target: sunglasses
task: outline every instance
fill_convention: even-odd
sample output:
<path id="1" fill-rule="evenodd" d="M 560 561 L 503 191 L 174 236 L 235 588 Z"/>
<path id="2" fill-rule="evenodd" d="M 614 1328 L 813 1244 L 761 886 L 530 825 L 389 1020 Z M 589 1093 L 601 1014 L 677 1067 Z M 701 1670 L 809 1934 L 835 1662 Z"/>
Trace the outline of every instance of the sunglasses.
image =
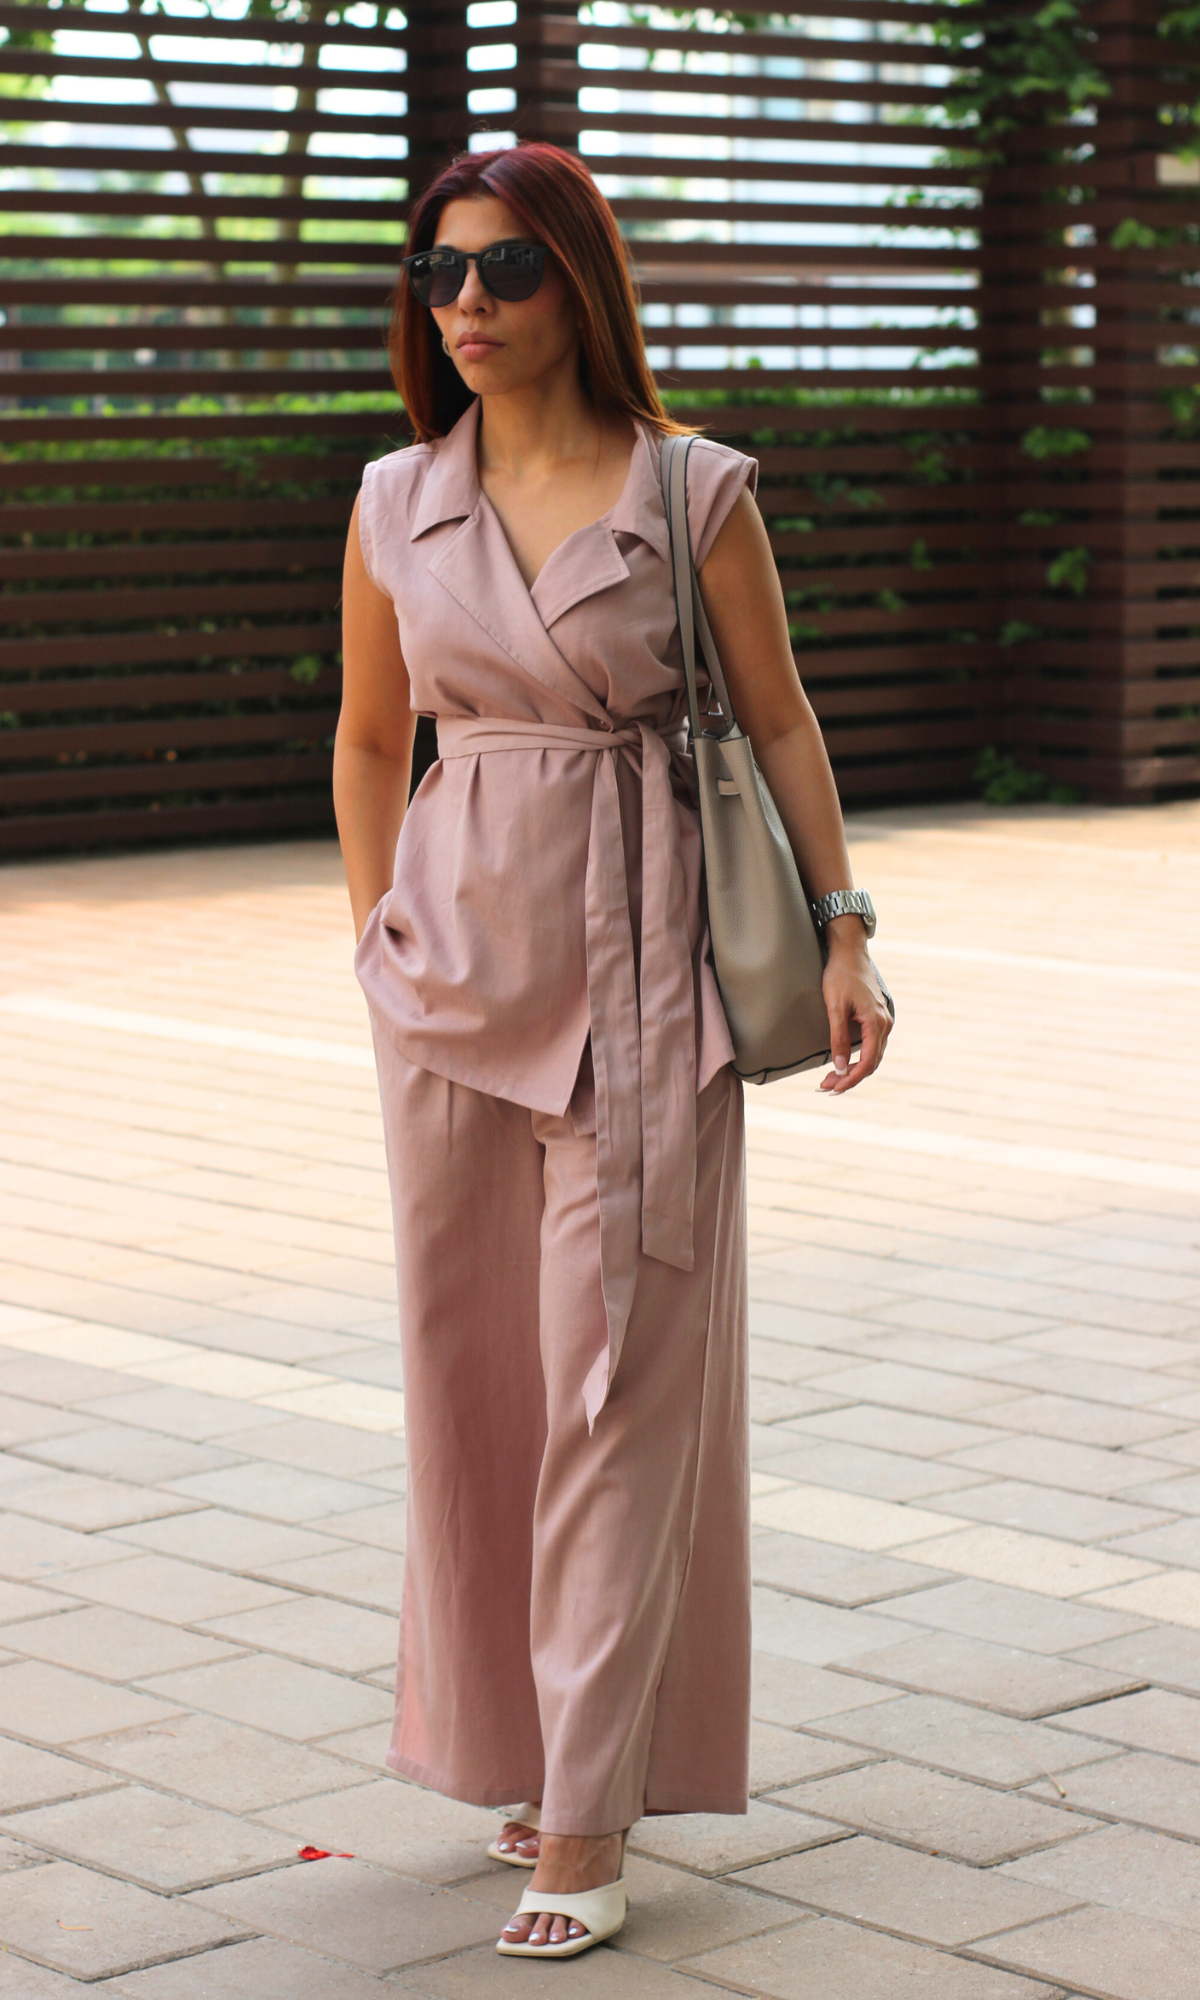
<path id="1" fill-rule="evenodd" d="M 478 253 L 466 253 L 450 248 L 435 248 L 404 257 L 401 261 L 416 299 L 427 307 L 444 307 L 456 300 L 466 279 L 468 263 L 474 261 L 481 284 L 494 298 L 511 303 L 531 298 L 541 283 L 547 251 L 544 246 L 519 243 L 498 243 Z"/>

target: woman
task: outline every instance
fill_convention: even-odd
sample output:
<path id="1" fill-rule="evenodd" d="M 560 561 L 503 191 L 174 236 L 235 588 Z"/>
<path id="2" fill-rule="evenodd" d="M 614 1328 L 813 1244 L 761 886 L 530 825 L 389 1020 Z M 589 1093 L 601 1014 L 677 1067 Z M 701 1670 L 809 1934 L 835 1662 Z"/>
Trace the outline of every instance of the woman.
<path id="1" fill-rule="evenodd" d="M 392 368 L 418 442 L 367 467 L 349 535 L 345 575 L 345 690 L 335 756 L 335 800 L 378 1063 L 395 1219 L 409 1448 L 408 1535 L 392 1768 L 452 1796 L 491 1806 L 527 1797 L 489 1852 L 536 1872 L 499 1950 L 546 1957 L 583 1951 L 622 1922 L 624 1833 L 643 1812 L 746 1811 L 749 1665 L 745 1234 L 741 1090 L 706 944 L 698 824 L 685 749 L 683 676 L 658 466 L 660 440 L 672 430 L 646 364 L 627 267 L 612 214 L 579 161 L 545 145 L 458 159 L 414 207 L 392 330 Z M 736 703 L 814 896 L 852 885 L 836 790 L 792 657 L 781 590 L 753 495 L 754 462 L 703 438 L 689 458 L 689 525 L 701 589 Z M 877 1066 L 888 1030 L 859 915 L 831 920 L 826 984 L 835 1065 L 821 1087 L 841 1095 Z M 416 710 L 437 717 L 439 757 L 405 813 Z M 850 1020 L 862 1022 L 862 1058 L 850 1064 Z"/>

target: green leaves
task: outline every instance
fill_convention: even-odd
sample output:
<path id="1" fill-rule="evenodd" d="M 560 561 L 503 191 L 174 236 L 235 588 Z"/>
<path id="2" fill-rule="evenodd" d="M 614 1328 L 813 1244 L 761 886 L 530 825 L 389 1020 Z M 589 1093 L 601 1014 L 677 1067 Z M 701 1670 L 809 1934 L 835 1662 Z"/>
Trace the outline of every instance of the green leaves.
<path id="1" fill-rule="evenodd" d="M 1089 450 L 1092 444 L 1092 437 L 1082 430 L 1050 427 L 1038 424 L 1025 433 L 1020 442 L 1020 450 L 1036 460 L 1042 461 L 1056 457 L 1070 457 Z"/>
<path id="2" fill-rule="evenodd" d="M 976 127 L 989 137 L 1013 128 L 1022 107 L 1035 99 L 1072 113 L 1109 94 L 1110 86 L 1094 59 L 1094 32 L 1086 18 L 1087 0 L 1049 0 L 1027 12 L 982 17 L 979 0 L 961 0 L 954 17 L 934 24 L 933 41 L 957 54 L 975 55 L 978 62 L 946 91 L 946 109 L 954 123 Z"/>
<path id="3" fill-rule="evenodd" d="M 1050 588 L 1068 592 L 1081 599 L 1087 592 L 1092 553 L 1085 547 L 1079 546 L 1063 550 L 1047 565 L 1046 582 Z"/>

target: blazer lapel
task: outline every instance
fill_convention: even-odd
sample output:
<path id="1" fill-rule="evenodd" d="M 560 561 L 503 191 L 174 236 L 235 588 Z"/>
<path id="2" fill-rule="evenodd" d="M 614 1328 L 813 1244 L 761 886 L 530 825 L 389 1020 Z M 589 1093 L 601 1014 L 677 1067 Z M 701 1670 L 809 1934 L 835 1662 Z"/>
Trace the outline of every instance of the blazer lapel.
<path id="1" fill-rule="evenodd" d="M 607 725 L 611 719 L 551 639 L 520 572 L 498 516 L 481 493 L 476 509 L 438 549 L 429 563 L 429 572 L 519 668 L 574 708 Z"/>

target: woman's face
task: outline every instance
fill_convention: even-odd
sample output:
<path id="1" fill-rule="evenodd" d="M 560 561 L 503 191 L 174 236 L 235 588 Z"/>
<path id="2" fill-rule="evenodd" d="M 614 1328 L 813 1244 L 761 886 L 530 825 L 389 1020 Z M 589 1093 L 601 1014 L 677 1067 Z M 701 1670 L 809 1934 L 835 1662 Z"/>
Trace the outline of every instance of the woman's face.
<path id="1" fill-rule="evenodd" d="M 514 303 L 495 298 L 480 282 L 475 264 L 470 262 L 462 289 L 450 306 L 429 308 L 460 374 L 471 393 L 494 394 L 525 388 L 578 350 L 578 326 L 570 293 L 553 257 L 547 256 L 540 286 L 530 298 Z M 496 243 L 535 241 L 504 202 L 488 194 L 469 199 L 454 199 L 442 211 L 432 246 L 476 253 Z"/>

